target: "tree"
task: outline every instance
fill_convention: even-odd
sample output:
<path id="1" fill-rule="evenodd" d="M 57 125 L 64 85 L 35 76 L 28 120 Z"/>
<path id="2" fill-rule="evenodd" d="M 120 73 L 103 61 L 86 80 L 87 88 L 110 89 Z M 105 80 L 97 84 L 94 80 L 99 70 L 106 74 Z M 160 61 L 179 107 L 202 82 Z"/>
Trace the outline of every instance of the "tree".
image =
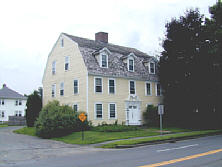
<path id="1" fill-rule="evenodd" d="M 34 91 L 30 96 L 29 94 L 26 105 L 27 106 L 26 113 L 26 118 L 27 126 L 29 127 L 33 127 L 34 125 L 34 123 L 38 117 L 40 112 L 42 108 L 42 100 L 41 96 L 40 96 L 38 91 Z"/>
<path id="2" fill-rule="evenodd" d="M 163 42 L 163 46 L 164 50 L 160 59 L 160 80 L 163 90 L 165 107 L 167 110 L 166 116 L 168 121 L 173 124 L 184 126 L 191 125 L 192 121 L 191 119 L 195 117 L 195 112 L 198 111 L 200 102 L 198 102 L 200 93 L 202 95 L 202 86 L 198 80 L 203 80 L 201 73 L 202 65 L 203 67 L 205 61 L 201 61 L 200 56 L 202 44 L 204 43 L 203 26 L 203 16 L 199 13 L 198 9 L 193 10 L 186 11 L 185 16 L 182 16 L 178 19 L 174 18 L 170 22 L 166 24 L 166 37 Z M 193 122 L 197 121 L 194 118 Z"/>

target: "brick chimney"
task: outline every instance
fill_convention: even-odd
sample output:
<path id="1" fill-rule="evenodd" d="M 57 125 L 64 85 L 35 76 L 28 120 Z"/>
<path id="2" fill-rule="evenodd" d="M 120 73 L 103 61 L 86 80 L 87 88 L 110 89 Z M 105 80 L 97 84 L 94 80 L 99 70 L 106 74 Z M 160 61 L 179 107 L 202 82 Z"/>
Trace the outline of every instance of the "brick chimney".
<path id="1" fill-rule="evenodd" d="M 108 33 L 104 32 L 99 32 L 95 34 L 95 41 L 100 41 L 101 42 L 108 43 Z"/>
<path id="2" fill-rule="evenodd" d="M 6 84 L 3 84 L 3 88 L 7 87 L 6 86 Z"/>

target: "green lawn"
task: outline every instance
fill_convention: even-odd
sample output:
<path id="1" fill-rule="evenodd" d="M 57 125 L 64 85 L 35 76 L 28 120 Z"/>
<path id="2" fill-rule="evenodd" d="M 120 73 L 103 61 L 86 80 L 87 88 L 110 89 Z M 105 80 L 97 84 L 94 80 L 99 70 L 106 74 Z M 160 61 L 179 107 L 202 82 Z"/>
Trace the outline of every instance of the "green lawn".
<path id="1" fill-rule="evenodd" d="M 122 139 L 126 139 L 136 137 L 140 137 L 153 136 L 160 135 L 159 129 L 157 128 L 150 128 L 146 129 L 141 129 L 132 131 L 120 132 L 105 132 L 89 131 L 85 131 L 84 134 L 85 138 L 83 142 L 82 139 L 82 132 L 75 132 L 67 136 L 57 138 L 53 138 L 53 140 L 61 141 L 70 144 L 92 144 L 99 143 L 112 140 Z M 17 130 L 13 131 L 16 133 L 20 134 L 24 134 L 28 135 L 35 136 L 35 128 L 25 127 L 24 128 Z M 183 129 L 173 128 L 168 128 L 163 130 L 167 131 L 171 131 L 171 133 L 178 132 L 183 132 L 188 130 Z"/>
<path id="2" fill-rule="evenodd" d="M 133 139 L 118 141 L 100 146 L 103 148 L 115 148 L 120 145 L 131 145 L 147 143 L 156 141 L 160 141 L 172 139 L 178 139 L 186 137 L 191 137 L 195 136 L 206 135 L 215 133 L 222 132 L 222 130 L 205 130 L 201 131 L 196 131 L 190 132 L 179 134 L 173 134 L 165 136 L 159 136 L 147 138 L 139 139 Z"/>
<path id="3" fill-rule="evenodd" d="M 7 127 L 9 125 L 5 124 L 0 124 L 0 128 L 3 127 Z"/>

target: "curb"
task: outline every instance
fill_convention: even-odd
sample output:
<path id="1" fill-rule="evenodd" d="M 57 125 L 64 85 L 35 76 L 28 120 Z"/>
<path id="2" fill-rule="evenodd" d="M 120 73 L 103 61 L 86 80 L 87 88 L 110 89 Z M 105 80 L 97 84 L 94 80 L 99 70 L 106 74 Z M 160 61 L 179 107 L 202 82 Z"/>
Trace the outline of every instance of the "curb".
<path id="1" fill-rule="evenodd" d="M 207 134 L 194 136 L 182 137 L 174 138 L 163 140 L 149 141 L 144 143 L 132 145 L 116 145 L 115 148 L 122 149 L 127 148 L 131 148 L 143 146 L 150 145 L 158 144 L 171 143 L 176 143 L 178 141 L 193 139 L 199 138 L 201 137 L 212 136 L 216 135 L 220 135 L 222 134 L 221 132 L 217 133 L 219 132 L 215 133 Z"/>

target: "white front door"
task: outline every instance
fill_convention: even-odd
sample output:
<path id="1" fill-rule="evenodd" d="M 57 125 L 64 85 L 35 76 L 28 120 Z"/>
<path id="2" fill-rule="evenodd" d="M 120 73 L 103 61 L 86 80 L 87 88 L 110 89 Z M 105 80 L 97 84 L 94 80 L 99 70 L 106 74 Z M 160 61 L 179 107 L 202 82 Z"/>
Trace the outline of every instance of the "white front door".
<path id="1" fill-rule="evenodd" d="M 127 113 L 128 125 L 140 125 L 140 114 L 138 105 L 129 105 Z"/>

